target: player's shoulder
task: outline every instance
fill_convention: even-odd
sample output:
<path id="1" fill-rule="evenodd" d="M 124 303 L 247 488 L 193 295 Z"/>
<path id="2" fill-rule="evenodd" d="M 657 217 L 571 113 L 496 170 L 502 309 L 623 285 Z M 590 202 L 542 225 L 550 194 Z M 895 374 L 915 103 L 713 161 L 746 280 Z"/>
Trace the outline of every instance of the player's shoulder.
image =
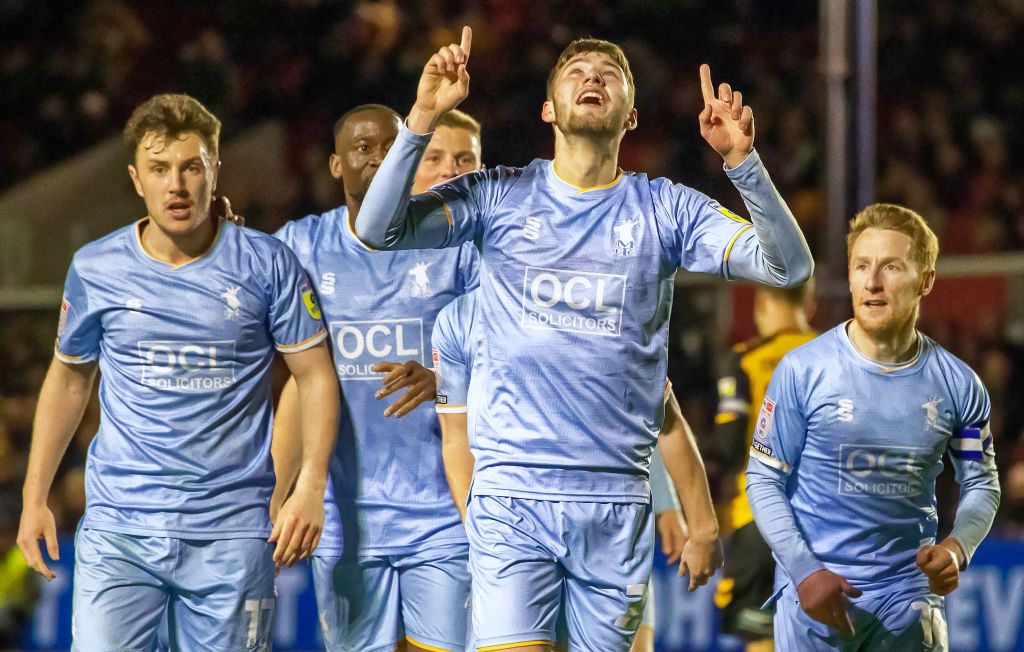
<path id="1" fill-rule="evenodd" d="M 313 239 L 325 225 L 338 222 L 337 213 L 344 211 L 340 209 L 334 209 L 322 214 L 310 214 L 298 219 L 288 221 L 279 229 L 273 233 L 274 237 L 286 243 L 290 241 Z"/>
<path id="2" fill-rule="evenodd" d="M 967 388 L 976 383 L 980 386 L 980 380 L 976 372 L 963 360 L 922 332 L 917 331 L 922 343 L 922 355 L 927 355 L 930 359 L 930 363 L 938 366 L 943 376 L 949 378 L 951 386 Z"/>
<path id="3" fill-rule="evenodd" d="M 80 275 L 92 271 L 101 271 L 122 266 L 122 256 L 130 255 L 133 244 L 133 239 L 137 239 L 137 231 L 139 222 L 137 221 L 90 242 L 79 248 L 73 255 L 72 265 Z"/>

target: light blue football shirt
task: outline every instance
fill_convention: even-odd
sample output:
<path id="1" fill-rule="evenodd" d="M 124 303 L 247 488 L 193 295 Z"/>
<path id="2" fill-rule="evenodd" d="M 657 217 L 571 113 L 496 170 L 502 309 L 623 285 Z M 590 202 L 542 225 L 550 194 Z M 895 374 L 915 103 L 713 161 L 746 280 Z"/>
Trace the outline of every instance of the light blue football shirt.
<path id="1" fill-rule="evenodd" d="M 455 246 L 473 241 L 482 253 L 479 322 L 489 359 L 479 392 L 486 397 L 475 416 L 475 494 L 562 500 L 648 502 L 648 461 L 662 423 L 670 314 L 676 269 L 783 284 L 803 282 L 814 265 L 793 216 L 772 185 L 755 152 L 729 173 L 756 219 L 753 226 L 698 191 L 642 174 L 622 172 L 607 186 L 581 190 L 558 178 L 551 161 L 537 159 L 522 169 L 501 167 L 465 175 L 408 200 L 408 186 L 428 137 L 415 135 L 403 128 L 370 186 L 355 227 L 367 243 L 394 249 Z"/>
<path id="2" fill-rule="evenodd" d="M 318 344 L 326 335 L 311 287 L 294 254 L 272 237 L 227 223 L 220 225 L 216 241 L 205 255 L 177 268 L 149 257 L 140 244 L 141 221 L 84 246 L 75 254 L 67 276 L 55 355 L 66 364 L 99 361 L 101 424 L 87 456 L 85 527 L 137 535 L 208 539 L 269 536 L 268 505 L 275 481 L 270 452 L 272 412 L 270 369 L 275 349 L 292 353 Z"/>
<path id="3" fill-rule="evenodd" d="M 953 533 L 964 545 L 968 559 L 987 531 L 998 502 L 998 483 L 989 424 L 990 402 L 978 377 L 967 365 L 921 333 L 917 354 L 904 365 L 884 365 L 866 358 L 854 348 L 844 323 L 787 354 L 776 368 L 755 425 L 747 480 L 755 517 L 781 564 L 781 582 L 792 581 L 794 586 L 823 566 L 865 590 L 900 584 L 927 590 L 927 579 L 915 566 L 918 547 L 935 542 L 938 522 L 934 481 L 943 468 L 942 457 L 948 453 L 962 490 L 961 507 L 980 499 L 989 506 L 958 513 Z M 782 476 L 796 531 L 806 541 L 784 544 L 770 532 L 777 519 L 766 519 L 758 483 Z M 969 521 L 990 509 L 990 513 L 981 528 Z"/>
<path id="4" fill-rule="evenodd" d="M 276 235 L 295 252 L 314 282 L 330 335 L 335 365 L 342 388 L 342 407 L 337 446 L 331 464 L 331 480 L 325 500 L 326 524 L 317 554 L 326 556 L 353 550 L 365 555 L 400 554 L 448 542 L 465 542 L 464 529 L 449 493 L 442 462 L 439 424 L 430 404 L 423 405 L 400 419 L 383 416 L 388 404 L 406 390 L 380 401 L 374 397 L 383 375 L 371 370 L 377 362 L 414 360 L 430 369 L 430 342 L 435 320 L 442 307 L 478 284 L 478 256 L 473 248 L 372 254 L 351 232 L 346 206 L 318 215 L 287 223 Z"/>
<path id="5" fill-rule="evenodd" d="M 486 356 L 484 344 L 479 329 L 475 329 L 478 291 L 473 291 L 456 299 L 442 309 L 436 320 L 432 340 L 434 369 L 437 381 L 437 393 L 435 408 L 438 414 L 467 414 L 467 432 L 471 447 L 473 443 L 474 412 L 477 402 L 486 398 L 473 393 L 473 389 L 479 387 L 479 382 L 474 385 L 473 379 L 485 374 Z M 650 478 L 652 506 L 655 514 L 674 509 L 679 509 L 678 497 L 661 457 L 659 449 L 654 447 L 650 463 Z M 665 396 L 670 391 L 666 387 Z"/>

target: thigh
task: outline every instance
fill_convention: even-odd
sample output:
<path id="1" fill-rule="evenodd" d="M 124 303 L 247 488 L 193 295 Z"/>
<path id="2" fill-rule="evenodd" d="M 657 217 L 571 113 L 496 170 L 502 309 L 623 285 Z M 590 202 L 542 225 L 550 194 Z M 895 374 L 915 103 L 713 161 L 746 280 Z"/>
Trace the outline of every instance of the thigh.
<path id="1" fill-rule="evenodd" d="M 168 593 L 161 573 L 174 566 L 175 540 L 161 537 L 141 537 L 83 528 L 76 534 L 73 590 L 72 649 L 78 652 L 116 650 L 148 652 L 155 644 L 158 627 L 167 607 Z"/>
<path id="2" fill-rule="evenodd" d="M 649 505 L 641 504 L 562 502 L 566 556 L 561 560 L 566 569 L 564 604 L 569 650 L 628 651 L 641 622 L 648 594 L 653 557 L 653 523 Z"/>
<path id="3" fill-rule="evenodd" d="M 463 651 L 467 644 L 467 622 L 470 585 L 468 562 L 468 544 L 445 544 L 393 559 L 393 563 L 399 570 L 402 613 L 406 639 L 421 648 L 454 651 Z"/>
<path id="4" fill-rule="evenodd" d="M 762 606 L 773 593 L 775 566 L 770 548 L 764 541 L 754 523 L 749 523 L 735 531 L 731 537 L 722 578 L 718 582 L 715 598 L 716 606 L 723 610 L 723 630 L 750 640 L 772 639 L 772 617 L 771 609 L 762 610 Z"/>
<path id="5" fill-rule="evenodd" d="M 470 568 L 472 580 L 472 626 L 477 648 L 534 644 L 550 644 L 554 642 L 563 588 L 562 569 L 546 544 L 557 543 L 549 501 L 535 501 L 493 496 L 473 496 L 468 507 L 466 526 L 470 549 Z"/>
<path id="6" fill-rule="evenodd" d="M 322 632 L 327 652 L 392 652 L 402 637 L 400 588 L 398 570 L 391 565 L 387 558 L 378 556 L 350 557 L 313 557 L 314 584 Z"/>
<path id="7" fill-rule="evenodd" d="M 947 628 L 944 612 L 944 599 L 925 591 L 915 591 L 905 594 L 896 594 L 874 613 L 879 625 L 871 641 L 869 649 L 874 650 L 897 652 L 904 650 L 923 650 L 927 652 L 944 652 L 949 650 Z"/>
<path id="8" fill-rule="evenodd" d="M 264 539 L 247 539 L 203 540 L 182 540 L 181 566 L 175 571 L 172 601 L 168 618 L 169 633 L 172 649 L 221 651 L 248 650 L 270 651 L 275 600 L 273 549 Z"/>

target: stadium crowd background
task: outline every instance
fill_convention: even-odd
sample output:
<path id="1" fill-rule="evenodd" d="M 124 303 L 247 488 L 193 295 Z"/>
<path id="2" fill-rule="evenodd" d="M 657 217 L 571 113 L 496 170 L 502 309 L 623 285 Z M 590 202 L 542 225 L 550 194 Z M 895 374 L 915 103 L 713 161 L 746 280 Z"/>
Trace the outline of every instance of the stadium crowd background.
<path id="1" fill-rule="evenodd" d="M 549 128 L 538 119 L 544 80 L 560 49 L 573 37 L 590 34 L 622 43 L 636 73 L 640 128 L 624 139 L 620 165 L 693 185 L 737 210 L 743 209 L 714 152 L 699 138 L 695 118 L 701 107 L 697 65 L 709 61 L 718 80 L 728 80 L 755 110 L 758 149 L 817 253 L 823 240 L 825 203 L 822 167 L 824 92 L 818 61 L 817 2 L 622 0 L 615 1 L 456 0 L 227 0 L 207 3 L 100 1 L 65 3 L 60 11 L 34 0 L 0 2 L 0 145 L 0 194 L 42 170 L 119 133 L 132 108 L 156 92 L 186 92 L 202 100 L 224 123 L 223 141 L 269 117 L 286 121 L 288 146 L 283 160 L 270 160 L 282 187 L 273 204 L 236 205 L 251 226 L 271 232 L 287 220 L 338 205 L 342 197 L 326 168 L 331 124 L 342 111 L 362 102 L 384 102 L 403 112 L 411 105 L 416 79 L 429 53 L 454 37 L 441 26 L 474 25 L 471 97 L 463 107 L 483 123 L 485 163 L 521 164 L 552 153 Z M 879 0 L 878 200 L 904 204 L 922 213 L 940 234 L 943 256 L 1024 250 L 1024 17 L 1024 0 Z M 1003 485 L 1003 505 L 994 530 L 998 536 L 1024 540 L 1024 395 L 1010 389 L 1024 386 L 1024 325 L 1005 313 L 987 314 L 973 332 L 962 334 L 954 323 L 929 318 L 925 300 L 923 328 L 979 372 L 994 399 L 993 425 Z M 51 357 L 57 306 L 50 310 L 0 311 L 0 561 L 13 546 L 36 395 Z M 721 339 L 716 335 L 714 293 L 699 287 L 677 294 L 670 372 L 688 418 L 701 436 L 710 432 L 714 408 L 714 369 Z M 58 474 L 52 503 L 62 531 L 71 532 L 84 507 L 82 476 L 87 446 L 100 416 L 92 403 Z M 956 493 L 946 481 L 942 516 L 948 524 Z"/>

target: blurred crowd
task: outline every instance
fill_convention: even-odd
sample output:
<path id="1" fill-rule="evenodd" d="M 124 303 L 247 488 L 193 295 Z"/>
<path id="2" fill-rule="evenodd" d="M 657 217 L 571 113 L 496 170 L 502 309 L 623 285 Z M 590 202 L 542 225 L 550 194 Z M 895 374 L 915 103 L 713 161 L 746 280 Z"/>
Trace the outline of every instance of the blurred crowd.
<path id="1" fill-rule="evenodd" d="M 327 172 L 331 124 L 342 111 L 362 102 L 383 102 L 405 112 L 411 105 L 420 68 L 434 49 L 453 40 L 464 22 L 474 26 L 471 95 L 463 107 L 482 122 L 485 163 L 519 164 L 551 153 L 550 129 L 538 119 L 547 73 L 562 47 L 575 36 L 593 35 L 622 43 L 636 75 L 639 128 L 622 143 L 621 166 L 692 184 L 734 208 L 739 199 L 721 172 L 721 160 L 700 140 L 695 119 L 702 107 L 697 67 L 708 61 L 716 81 L 729 81 L 755 110 L 758 149 L 816 250 L 823 237 L 823 87 L 818 55 L 817 2 L 659 0 L 237 0 L 197 3 L 96 0 L 63 3 L 60 11 L 34 0 L 0 2 L 0 144 L 0 193 L 40 171 L 118 133 L 134 106 L 156 92 L 186 92 L 200 99 L 224 121 L 224 140 L 266 119 L 283 119 L 288 131 L 286 160 L 270 162 L 295 190 L 288 210 L 253 205 L 238 207 L 255 227 L 271 231 L 289 218 L 335 206 L 342 197 Z M 939 231 L 944 253 L 981 253 L 1024 249 L 1024 67 L 1012 62 L 1024 61 L 1024 0 L 879 0 L 878 199 L 906 204 L 922 213 Z M 1024 348 L 1005 318 L 966 336 L 941 322 L 925 327 L 977 370 L 992 393 L 1004 492 L 999 533 L 1024 539 L 1024 405 L 1010 389 L 1024 383 Z M 50 358 L 56 315 L 46 311 L 0 314 L 0 535 L 16 526 L 18 490 L 27 454 L 35 396 Z M 671 373 L 696 429 L 709 427 L 714 403 L 714 292 L 696 291 L 677 300 Z M 81 479 L 86 447 L 99 415 L 94 401 L 54 483 L 54 510 L 64 531 L 70 531 L 83 508 Z M 0 554 L 10 541 L 0 536 Z"/>

